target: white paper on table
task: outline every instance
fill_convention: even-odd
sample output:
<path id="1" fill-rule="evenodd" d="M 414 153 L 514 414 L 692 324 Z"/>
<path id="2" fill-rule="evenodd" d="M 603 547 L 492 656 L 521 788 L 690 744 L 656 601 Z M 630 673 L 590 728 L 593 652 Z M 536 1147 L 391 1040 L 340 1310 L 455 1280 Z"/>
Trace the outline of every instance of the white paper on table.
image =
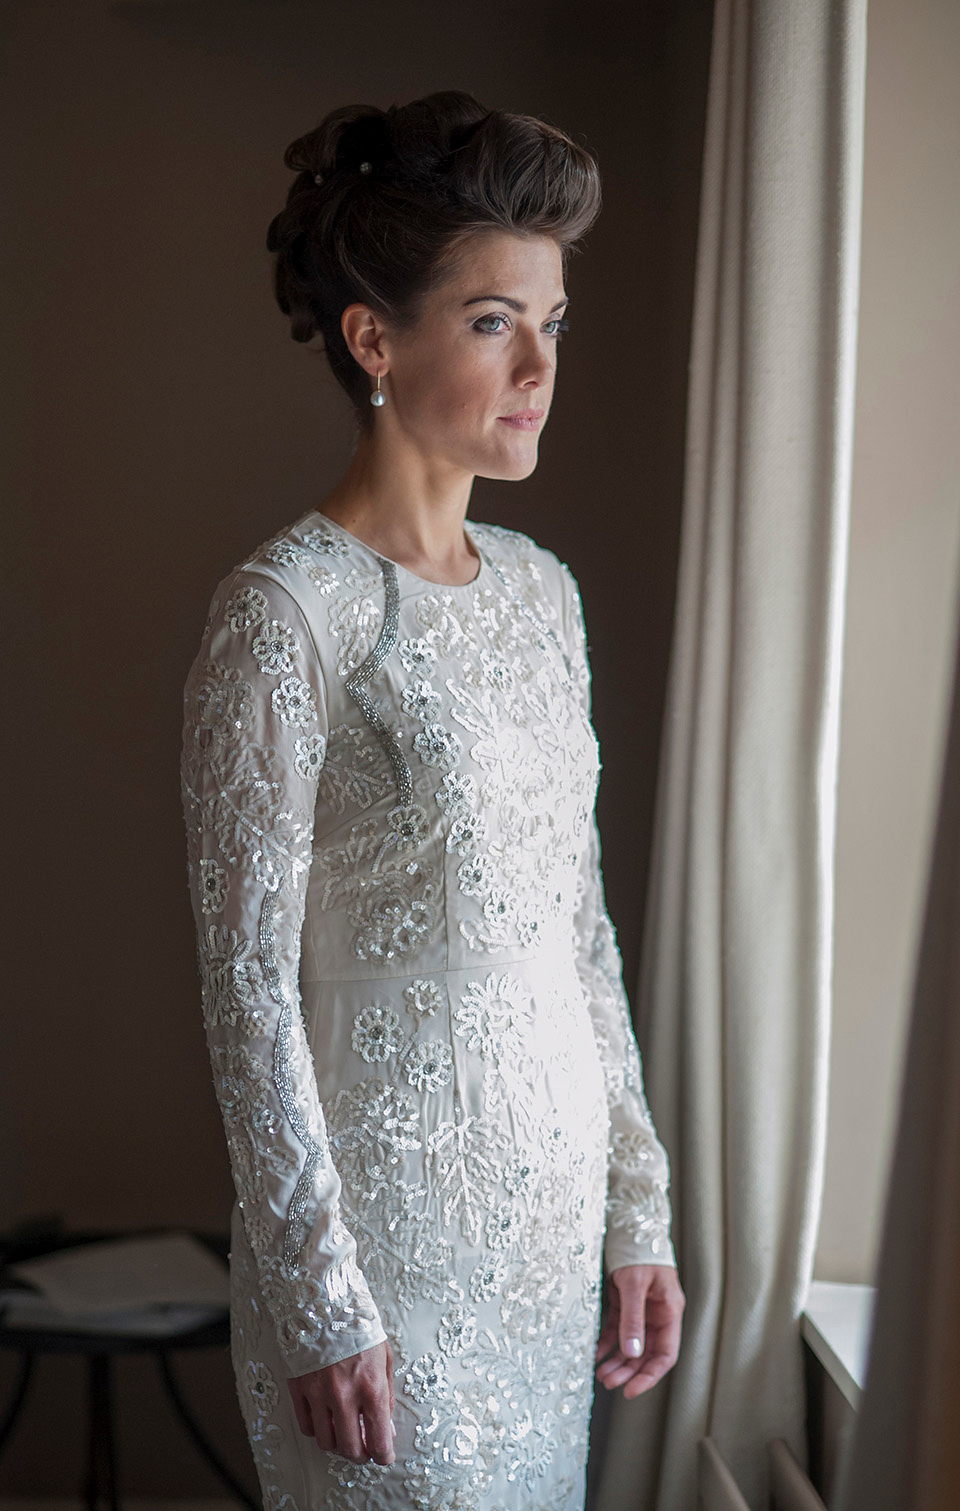
<path id="1" fill-rule="evenodd" d="M 42 1299 L 64 1313 L 87 1316 L 136 1308 L 168 1306 L 196 1306 L 226 1308 L 229 1303 L 229 1278 L 226 1264 L 188 1233 L 174 1233 L 85 1244 L 7 1266 L 10 1272 L 36 1286 Z"/>

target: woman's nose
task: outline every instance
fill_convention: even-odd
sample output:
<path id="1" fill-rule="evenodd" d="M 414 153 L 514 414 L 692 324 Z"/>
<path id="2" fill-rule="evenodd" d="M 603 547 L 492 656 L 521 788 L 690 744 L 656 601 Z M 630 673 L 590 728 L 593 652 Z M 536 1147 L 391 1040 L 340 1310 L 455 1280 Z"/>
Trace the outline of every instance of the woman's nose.
<path id="1" fill-rule="evenodd" d="M 525 386 L 533 379 L 539 387 L 550 381 L 554 370 L 554 359 L 552 351 L 548 351 L 534 344 L 518 363 L 515 376 L 518 386 Z"/>

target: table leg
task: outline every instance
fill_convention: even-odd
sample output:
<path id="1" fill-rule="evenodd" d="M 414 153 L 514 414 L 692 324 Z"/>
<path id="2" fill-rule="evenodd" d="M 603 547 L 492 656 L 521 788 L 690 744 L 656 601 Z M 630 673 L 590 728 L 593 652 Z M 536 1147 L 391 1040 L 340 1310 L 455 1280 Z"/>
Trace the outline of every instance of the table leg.
<path id="1" fill-rule="evenodd" d="M 89 1416 L 88 1461 L 85 1498 L 88 1511 L 97 1511 L 101 1486 L 101 1473 L 104 1482 L 102 1487 L 106 1494 L 110 1511 L 121 1511 L 118 1497 L 110 1356 L 103 1354 L 92 1354 L 88 1356 L 89 1376 Z"/>
<path id="2" fill-rule="evenodd" d="M 18 1374 L 11 1397 L 0 1426 L 0 1451 L 4 1447 L 14 1428 L 25 1401 L 34 1363 L 34 1356 L 25 1350 L 21 1355 Z"/>
<path id="3" fill-rule="evenodd" d="M 260 1503 L 249 1496 L 224 1463 L 206 1437 L 190 1411 L 174 1374 L 168 1354 L 161 1351 L 156 1355 L 161 1374 L 169 1396 L 186 1429 L 198 1449 L 224 1484 L 228 1487 L 239 1502 L 250 1511 L 261 1511 Z"/>

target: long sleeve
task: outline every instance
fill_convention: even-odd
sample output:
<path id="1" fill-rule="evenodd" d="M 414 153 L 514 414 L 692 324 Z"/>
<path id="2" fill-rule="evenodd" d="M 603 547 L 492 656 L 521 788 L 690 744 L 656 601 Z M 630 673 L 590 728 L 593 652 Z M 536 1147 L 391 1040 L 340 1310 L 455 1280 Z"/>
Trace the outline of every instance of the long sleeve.
<path id="1" fill-rule="evenodd" d="M 356 1243 L 339 1218 L 340 1179 L 331 1160 L 313 1065 L 300 1009 L 299 963 L 318 776 L 324 763 L 328 730 L 323 673 L 308 624 L 293 594 L 257 567 L 242 568 L 225 579 L 214 596 L 202 643 L 185 688 L 181 779 L 187 838 L 189 887 L 196 928 L 205 1028 L 242 1219 L 288 1374 L 303 1375 L 381 1342 L 386 1334 L 356 1259 Z"/>
<path id="2" fill-rule="evenodd" d="M 606 908 L 601 866 L 601 844 L 594 810 L 588 825 L 588 839 L 581 863 L 575 924 L 578 975 L 588 1003 L 603 1064 L 610 1121 L 604 1262 L 607 1272 L 628 1264 L 676 1264 L 670 1237 L 671 1212 L 668 1196 L 670 1173 L 667 1151 L 659 1142 L 645 1097 L 641 1062 L 623 979 L 623 965 L 612 922 Z M 585 717 L 591 717 L 591 682 L 585 624 L 578 584 L 565 564 L 565 637 Z"/>

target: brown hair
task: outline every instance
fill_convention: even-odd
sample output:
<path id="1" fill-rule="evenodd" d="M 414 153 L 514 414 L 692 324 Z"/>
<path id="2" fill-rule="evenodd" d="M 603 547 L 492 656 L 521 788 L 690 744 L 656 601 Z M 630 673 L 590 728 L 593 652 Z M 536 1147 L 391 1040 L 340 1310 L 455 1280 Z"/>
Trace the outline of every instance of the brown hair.
<path id="1" fill-rule="evenodd" d="M 568 254 L 596 221 L 601 205 L 600 177 L 594 156 L 556 127 L 532 116 L 487 109 L 467 92 L 445 91 L 384 110 L 368 105 L 345 106 L 329 112 L 315 129 L 291 143 L 283 156 L 286 166 L 297 173 L 283 210 L 270 222 L 266 248 L 274 255 L 274 292 L 281 311 L 290 318 L 292 339 L 305 343 L 319 333 L 332 371 L 349 396 L 362 429 L 372 424 L 369 376 L 351 354 L 339 326 L 344 308 L 361 301 L 400 331 L 415 327 L 427 293 L 448 274 L 464 238 L 474 232 L 496 230 L 554 238 L 565 270 Z"/>

